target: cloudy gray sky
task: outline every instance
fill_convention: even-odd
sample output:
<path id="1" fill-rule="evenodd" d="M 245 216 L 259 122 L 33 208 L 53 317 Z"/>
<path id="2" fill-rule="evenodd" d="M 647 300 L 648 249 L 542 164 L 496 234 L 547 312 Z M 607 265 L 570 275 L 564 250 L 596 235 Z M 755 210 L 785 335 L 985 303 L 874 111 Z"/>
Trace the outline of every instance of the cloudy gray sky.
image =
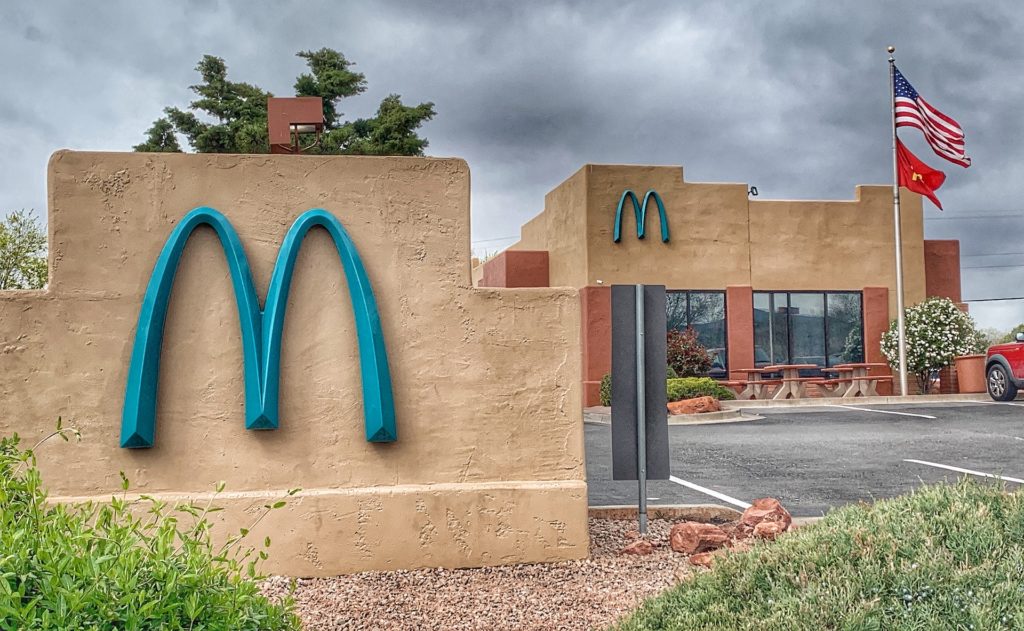
<path id="1" fill-rule="evenodd" d="M 398 91 L 406 102 L 435 101 L 438 117 L 422 131 L 431 142 L 427 154 L 467 158 L 472 171 L 474 248 L 479 254 L 508 246 L 522 223 L 542 209 L 543 195 L 585 162 L 683 164 L 689 181 L 744 181 L 757 186 L 763 198 L 851 198 L 855 184 L 891 182 L 886 44 L 895 43 L 900 70 L 930 102 L 961 121 L 974 165 L 966 171 L 935 156 L 912 129 L 900 133 L 917 155 L 950 176 L 939 194 L 945 214 L 926 204 L 926 236 L 962 239 L 964 295 L 967 299 L 1024 296 L 1024 267 L 1002 267 L 1024 264 L 1024 179 L 1021 174 L 1024 91 L 1022 84 L 1024 20 L 1015 2 L 768 2 L 478 1 L 396 2 L 114 1 L 11 1 L 0 4 L 0 210 L 45 207 L 45 164 L 55 149 L 128 150 L 166 105 L 186 105 L 196 62 L 207 52 L 227 59 L 231 76 L 286 96 L 304 65 L 294 52 L 325 46 L 343 51 L 369 78 L 369 91 L 341 105 L 348 118 L 372 114 L 383 95 Z M 982 326 L 1008 327 L 1024 320 L 1024 301 L 975 303 L 971 311 Z"/>

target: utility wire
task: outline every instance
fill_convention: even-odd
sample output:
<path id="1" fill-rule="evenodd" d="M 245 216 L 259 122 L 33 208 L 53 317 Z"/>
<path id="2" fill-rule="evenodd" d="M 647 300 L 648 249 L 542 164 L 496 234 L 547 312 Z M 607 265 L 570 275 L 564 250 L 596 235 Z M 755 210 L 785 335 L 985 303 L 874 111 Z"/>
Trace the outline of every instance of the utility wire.
<path id="1" fill-rule="evenodd" d="M 495 238 L 472 241 L 472 244 L 476 244 L 490 242 L 506 240 L 515 238 L 519 238 L 519 235 L 511 235 L 513 236 L 499 237 Z"/>
<path id="2" fill-rule="evenodd" d="M 961 269 L 989 269 L 1012 268 L 1017 268 L 1024 267 L 1024 264 L 1006 264 L 1002 265 L 988 265 L 966 266 L 962 266 Z"/>
<path id="3" fill-rule="evenodd" d="M 1024 213 L 1009 213 L 1001 214 L 982 214 L 966 216 L 925 217 L 924 221 L 939 221 L 962 220 L 978 220 L 982 219 L 1013 218 L 1024 218 Z"/>

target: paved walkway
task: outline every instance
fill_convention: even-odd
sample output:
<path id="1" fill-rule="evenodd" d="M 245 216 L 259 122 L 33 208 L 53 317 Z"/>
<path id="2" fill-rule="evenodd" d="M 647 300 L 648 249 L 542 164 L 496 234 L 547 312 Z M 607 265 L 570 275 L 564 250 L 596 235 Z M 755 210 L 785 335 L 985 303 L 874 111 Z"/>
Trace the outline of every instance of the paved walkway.
<path id="1" fill-rule="evenodd" d="M 924 483 L 955 479 L 961 475 L 984 474 L 1009 478 L 1014 489 L 1024 480 L 1024 401 L 1003 404 L 972 402 L 874 406 L 852 403 L 845 407 L 818 407 L 760 408 L 755 412 L 765 418 L 751 422 L 670 426 L 671 470 L 676 481 L 651 481 L 647 487 L 650 504 L 693 504 L 716 503 L 742 508 L 743 503 L 758 497 L 775 496 L 797 516 L 817 516 L 834 506 L 903 494 Z M 611 480 L 610 426 L 587 423 L 585 427 L 590 505 L 636 504 L 636 482 Z"/>

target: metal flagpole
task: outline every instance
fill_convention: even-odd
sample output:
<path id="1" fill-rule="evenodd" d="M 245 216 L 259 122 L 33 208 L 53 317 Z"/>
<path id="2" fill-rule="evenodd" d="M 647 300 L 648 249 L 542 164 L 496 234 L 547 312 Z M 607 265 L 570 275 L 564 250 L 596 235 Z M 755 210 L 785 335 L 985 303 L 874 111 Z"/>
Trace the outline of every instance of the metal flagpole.
<path id="1" fill-rule="evenodd" d="M 895 50 L 895 46 L 889 46 L 887 50 L 889 54 L 890 84 L 890 99 L 892 119 L 893 184 L 896 278 L 898 341 L 900 396 L 907 396 L 908 390 L 906 346 L 904 304 L 901 223 L 897 145 L 895 93 L 895 67 L 893 54 Z"/>

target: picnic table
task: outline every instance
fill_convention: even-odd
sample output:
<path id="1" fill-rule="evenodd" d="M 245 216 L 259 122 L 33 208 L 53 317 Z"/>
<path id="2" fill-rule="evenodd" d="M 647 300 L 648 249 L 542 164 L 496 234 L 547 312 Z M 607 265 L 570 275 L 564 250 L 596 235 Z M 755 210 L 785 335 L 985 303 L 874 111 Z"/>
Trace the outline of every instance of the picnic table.
<path id="1" fill-rule="evenodd" d="M 745 368 L 743 369 L 736 369 L 731 372 L 740 372 L 746 374 L 746 379 L 740 380 L 731 380 L 724 382 L 724 385 L 736 388 L 743 388 L 737 394 L 737 398 L 741 400 L 760 399 L 768 399 L 772 393 L 772 386 L 781 385 L 781 380 L 765 379 L 763 373 L 766 372 L 763 368 Z"/>
<path id="2" fill-rule="evenodd" d="M 877 385 L 880 381 L 892 381 L 891 376 L 869 374 L 871 369 L 888 367 L 886 363 L 878 363 L 863 362 L 857 363 L 838 364 L 832 368 L 841 375 L 836 381 L 836 389 L 834 393 L 845 398 L 853 398 L 857 396 L 878 396 Z M 848 377 L 842 375 L 849 373 Z"/>
<path id="3" fill-rule="evenodd" d="M 822 380 L 815 378 L 805 378 L 800 376 L 800 370 L 811 370 L 821 368 L 815 364 L 781 364 L 763 367 L 761 371 L 769 373 L 782 373 L 781 386 L 776 390 L 771 398 L 775 400 L 782 400 L 790 398 L 799 399 L 804 397 L 806 393 L 805 387 L 808 382 L 818 382 Z"/>

